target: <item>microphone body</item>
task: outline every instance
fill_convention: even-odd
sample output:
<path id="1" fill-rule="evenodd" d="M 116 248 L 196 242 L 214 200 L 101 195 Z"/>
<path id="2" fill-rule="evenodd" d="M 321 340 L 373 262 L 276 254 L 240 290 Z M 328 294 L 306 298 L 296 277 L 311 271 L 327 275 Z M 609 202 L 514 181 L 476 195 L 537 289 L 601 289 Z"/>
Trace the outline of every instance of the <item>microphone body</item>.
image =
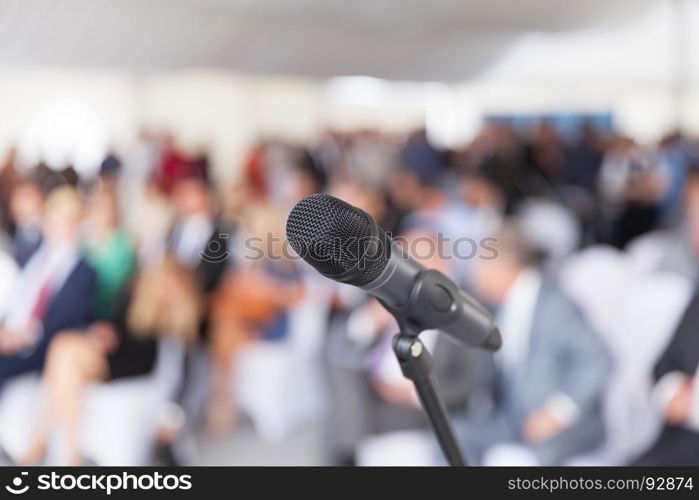
<path id="1" fill-rule="evenodd" d="M 395 317 L 403 331 L 415 336 L 425 329 L 436 329 L 456 341 L 474 347 L 496 350 L 501 346 L 501 336 L 489 312 L 473 298 L 459 289 L 452 280 L 439 271 L 427 269 L 409 256 L 401 246 L 392 241 L 371 216 L 362 210 L 334 197 L 323 194 L 313 194 L 296 203 L 287 220 L 287 238 L 296 252 L 323 275 L 334 280 L 356 286 L 377 298 Z"/>
<path id="2" fill-rule="evenodd" d="M 435 270 L 429 270 L 410 257 L 399 244 L 391 242 L 391 255 L 384 270 L 376 279 L 359 287 L 381 301 L 384 306 L 396 316 L 399 321 L 403 320 L 409 328 L 414 327 L 420 330 L 437 328 L 441 332 L 456 341 L 474 347 L 482 347 L 492 350 L 498 350 L 501 344 L 501 337 L 489 312 L 475 300 L 456 286 L 450 278 Z"/>

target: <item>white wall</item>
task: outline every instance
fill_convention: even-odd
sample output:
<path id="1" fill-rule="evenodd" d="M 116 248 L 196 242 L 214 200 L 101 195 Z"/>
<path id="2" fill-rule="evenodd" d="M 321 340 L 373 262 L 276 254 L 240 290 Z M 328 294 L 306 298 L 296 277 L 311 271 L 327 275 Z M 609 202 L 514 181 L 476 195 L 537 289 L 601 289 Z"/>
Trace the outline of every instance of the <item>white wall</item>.
<path id="1" fill-rule="evenodd" d="M 210 152 L 215 176 L 228 179 L 240 164 L 247 146 L 259 135 L 279 137 L 297 141 L 309 141 L 317 131 L 320 83 L 305 79 L 248 77 L 204 70 L 197 70 L 138 76 L 118 72 L 54 71 L 23 70 L 0 72 L 0 157 L 12 145 L 18 145 L 24 162 L 30 164 L 47 155 L 57 162 L 78 163 L 78 167 L 94 167 L 110 145 L 120 149 L 127 148 L 133 143 L 141 126 L 174 132 L 185 148 L 193 152 L 204 147 Z M 78 158 L 63 151 L 56 151 L 55 143 L 68 141 L 63 149 L 78 150 Z M 66 129 L 83 131 L 78 143 L 72 137 L 66 137 Z"/>
<path id="2" fill-rule="evenodd" d="M 13 144 L 19 145 L 26 161 L 32 162 L 52 148 L 52 140 L 39 137 L 49 131 L 60 137 L 72 125 L 78 127 L 85 125 L 90 129 L 91 149 L 101 150 L 107 147 L 107 141 L 111 139 L 119 143 L 128 142 L 134 132 L 134 86 L 130 79 L 120 74 L 107 72 L 91 73 L 76 71 L 36 71 L 1 72 L 0 76 L 0 154 Z"/>

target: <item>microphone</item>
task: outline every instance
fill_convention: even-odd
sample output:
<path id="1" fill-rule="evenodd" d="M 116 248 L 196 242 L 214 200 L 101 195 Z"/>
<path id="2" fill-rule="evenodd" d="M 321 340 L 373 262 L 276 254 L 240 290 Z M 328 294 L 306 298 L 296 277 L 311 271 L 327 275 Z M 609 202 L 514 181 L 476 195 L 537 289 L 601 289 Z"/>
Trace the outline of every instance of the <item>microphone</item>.
<path id="1" fill-rule="evenodd" d="M 469 346 L 497 350 L 501 345 L 501 336 L 489 312 L 473 298 L 458 288 L 452 280 L 439 271 L 427 269 L 408 255 L 403 248 L 391 239 L 372 217 L 364 211 L 330 195 L 312 194 L 299 201 L 290 212 L 286 225 L 287 239 L 296 253 L 323 275 L 336 281 L 356 286 L 377 298 L 387 310 L 393 314 L 402 330 L 417 336 L 423 330 L 436 329 L 456 341 Z"/>

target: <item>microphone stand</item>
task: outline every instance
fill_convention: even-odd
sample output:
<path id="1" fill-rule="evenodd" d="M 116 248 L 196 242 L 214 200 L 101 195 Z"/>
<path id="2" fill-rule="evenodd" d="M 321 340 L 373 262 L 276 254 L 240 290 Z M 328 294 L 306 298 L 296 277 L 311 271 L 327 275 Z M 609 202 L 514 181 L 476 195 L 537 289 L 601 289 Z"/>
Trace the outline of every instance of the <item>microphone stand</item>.
<path id="1" fill-rule="evenodd" d="M 419 339 L 417 333 L 401 328 L 401 332 L 394 337 L 393 348 L 404 376 L 413 382 L 418 394 L 423 408 L 426 413 L 432 429 L 447 461 L 452 466 L 468 466 L 460 446 L 454 435 L 448 416 L 446 408 L 437 391 L 437 381 L 432 373 L 433 359 L 430 353 Z"/>
<path id="2" fill-rule="evenodd" d="M 425 270 L 419 273 L 410 291 L 408 302 L 400 308 L 380 299 L 378 301 L 398 320 L 399 332 L 393 339 L 393 349 L 404 376 L 413 382 L 432 429 L 448 463 L 453 466 L 464 466 L 468 465 L 451 426 L 446 408 L 437 391 L 437 382 L 432 372 L 433 358 L 418 337 L 421 332 L 428 329 L 438 329 L 451 319 L 445 311 L 437 308 L 428 291 L 438 285 L 448 290 L 454 286 L 447 277 L 435 270 Z M 416 316 L 422 319 L 416 322 Z M 459 293 L 455 288 L 452 293 Z"/>

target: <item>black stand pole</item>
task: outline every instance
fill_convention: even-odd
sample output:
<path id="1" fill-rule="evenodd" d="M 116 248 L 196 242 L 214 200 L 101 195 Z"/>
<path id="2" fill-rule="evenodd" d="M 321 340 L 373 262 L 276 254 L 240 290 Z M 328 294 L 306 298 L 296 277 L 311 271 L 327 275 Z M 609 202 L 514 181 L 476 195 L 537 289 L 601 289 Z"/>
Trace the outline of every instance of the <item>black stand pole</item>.
<path id="1" fill-rule="evenodd" d="M 429 269 L 420 271 L 411 286 L 407 302 L 396 305 L 393 301 L 380 299 L 380 303 L 394 316 L 399 326 L 399 333 L 394 337 L 393 348 L 401 367 L 404 376 L 413 382 L 417 390 L 419 398 L 446 459 L 451 466 L 467 466 L 466 460 L 451 427 L 446 409 L 436 390 L 437 381 L 432 374 L 432 357 L 418 337 L 422 331 L 447 328 L 446 333 L 454 334 L 453 328 L 462 329 L 465 336 L 456 335 L 456 339 L 466 344 L 476 343 L 482 347 L 492 350 L 499 348 L 501 340 L 489 314 L 472 299 L 465 296 L 448 277 L 438 271 Z"/>
<path id="2" fill-rule="evenodd" d="M 433 358 L 417 336 L 401 332 L 394 337 L 393 348 L 401 367 L 404 376 L 414 382 L 419 398 L 446 459 L 451 466 L 466 466 L 467 464 L 462 451 L 454 435 L 445 407 L 436 390 L 437 384 L 432 372 Z"/>

